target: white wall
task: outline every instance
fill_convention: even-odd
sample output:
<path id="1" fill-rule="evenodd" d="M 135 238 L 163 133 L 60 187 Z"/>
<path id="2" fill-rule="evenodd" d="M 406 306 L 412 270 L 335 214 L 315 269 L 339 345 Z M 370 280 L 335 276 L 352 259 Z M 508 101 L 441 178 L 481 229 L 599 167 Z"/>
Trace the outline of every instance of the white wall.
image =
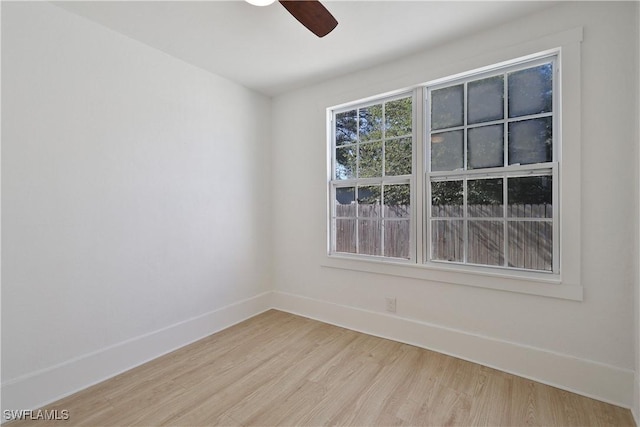
<path id="1" fill-rule="evenodd" d="M 592 2 L 571 2 L 464 40 L 397 61 L 274 98 L 273 162 L 275 266 L 274 281 L 281 298 L 278 306 L 328 321 L 429 347 L 630 407 L 633 395 L 634 343 L 629 334 L 634 328 L 633 291 L 637 258 L 633 256 L 636 236 L 632 233 L 637 220 L 636 133 L 635 95 L 639 85 L 634 76 L 637 47 L 637 24 L 634 3 Z M 584 301 L 580 302 L 324 267 L 326 256 L 326 164 L 325 109 L 330 106 L 432 80 L 488 64 L 508 51 L 526 51 L 532 41 L 583 26 L 582 61 L 582 104 L 569 101 L 567 105 L 582 112 L 581 179 L 582 204 L 580 261 Z M 384 315 L 385 296 L 397 296 L 397 316 Z"/>
<path id="2" fill-rule="evenodd" d="M 270 182 L 269 145 L 271 100 L 265 97 L 69 13 L 46 2 L 2 2 L 2 375 L 3 409 L 33 408 L 268 308 L 262 294 L 270 289 Z"/>

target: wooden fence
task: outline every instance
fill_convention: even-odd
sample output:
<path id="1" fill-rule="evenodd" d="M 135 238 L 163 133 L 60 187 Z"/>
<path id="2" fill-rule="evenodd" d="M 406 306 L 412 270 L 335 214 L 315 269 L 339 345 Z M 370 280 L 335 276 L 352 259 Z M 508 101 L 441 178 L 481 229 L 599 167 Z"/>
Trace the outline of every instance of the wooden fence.
<path id="1" fill-rule="evenodd" d="M 387 257 L 402 258 L 408 259 L 410 255 L 409 243 L 410 239 L 410 205 L 404 205 L 353 204 L 338 204 L 336 213 L 338 217 L 351 217 L 347 219 L 336 219 L 336 250 L 340 252 L 357 253 L 371 255 L 383 255 Z M 355 220 L 356 208 L 359 219 Z M 358 247 L 355 246 L 358 239 Z"/>
<path id="2" fill-rule="evenodd" d="M 549 220 L 552 216 L 552 206 L 547 204 L 539 205 L 510 205 L 507 210 L 508 218 L 516 219 L 507 221 L 506 260 L 505 256 L 505 237 L 504 222 L 487 219 L 491 218 L 502 217 L 503 211 L 501 206 L 483 205 L 468 206 L 469 215 L 467 232 L 468 238 L 466 260 L 472 264 L 508 266 L 519 268 L 550 271 L 552 267 L 552 224 Z M 340 252 L 357 253 L 409 259 L 411 234 L 409 218 L 410 206 L 353 205 L 337 205 L 337 217 L 344 217 L 336 219 L 336 250 Z M 455 218 L 462 216 L 462 207 L 451 205 L 432 206 L 431 237 L 431 259 L 464 262 L 464 220 Z M 384 207 L 384 219 L 380 216 Z M 358 208 L 358 219 L 354 219 Z M 528 218 L 524 222 L 517 218 Z"/>

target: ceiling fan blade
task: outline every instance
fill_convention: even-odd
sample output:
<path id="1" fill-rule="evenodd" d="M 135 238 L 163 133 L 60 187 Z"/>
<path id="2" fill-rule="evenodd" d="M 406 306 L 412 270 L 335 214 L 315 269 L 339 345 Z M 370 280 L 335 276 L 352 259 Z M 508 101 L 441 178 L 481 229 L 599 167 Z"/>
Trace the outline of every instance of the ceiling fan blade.
<path id="1" fill-rule="evenodd" d="M 323 37 L 333 30 L 337 26 L 338 22 L 328 10 L 317 0 L 280 0 L 280 3 L 301 23 L 312 32 L 319 37 Z"/>

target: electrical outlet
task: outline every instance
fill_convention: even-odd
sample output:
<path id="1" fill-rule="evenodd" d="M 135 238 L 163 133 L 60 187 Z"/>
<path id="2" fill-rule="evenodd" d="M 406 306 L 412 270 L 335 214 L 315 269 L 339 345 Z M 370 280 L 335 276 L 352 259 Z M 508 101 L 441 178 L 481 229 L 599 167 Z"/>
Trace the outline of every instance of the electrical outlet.
<path id="1" fill-rule="evenodd" d="M 387 297 L 385 298 L 386 304 L 386 310 L 387 312 L 396 313 L 396 298 L 394 297 Z"/>

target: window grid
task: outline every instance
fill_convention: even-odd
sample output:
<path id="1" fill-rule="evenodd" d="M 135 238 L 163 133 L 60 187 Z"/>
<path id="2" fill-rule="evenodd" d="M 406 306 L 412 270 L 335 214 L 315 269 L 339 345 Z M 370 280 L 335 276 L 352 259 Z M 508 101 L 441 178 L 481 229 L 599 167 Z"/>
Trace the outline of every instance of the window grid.
<path id="1" fill-rule="evenodd" d="M 379 216 L 375 218 L 379 222 L 381 242 L 380 257 L 385 257 L 387 244 L 385 230 L 391 222 L 406 221 L 411 223 L 411 239 L 419 243 L 412 243 L 409 261 L 420 264 L 443 263 L 463 264 L 482 268 L 495 266 L 488 264 L 474 264 L 470 252 L 470 224 L 496 224 L 502 233 L 501 242 L 502 254 L 500 268 L 559 274 L 558 164 L 556 159 L 558 150 L 558 106 L 559 92 L 557 86 L 557 52 L 544 54 L 532 60 L 515 61 L 510 65 L 446 81 L 442 80 L 437 84 L 417 87 L 413 90 L 413 135 L 406 135 L 387 137 L 386 129 L 387 102 L 405 97 L 408 93 L 343 107 L 333 111 L 330 196 L 332 205 L 330 212 L 330 253 L 335 254 L 336 221 L 340 219 L 351 219 L 356 221 L 357 250 L 354 256 L 360 258 L 360 212 L 357 206 L 354 217 L 343 217 L 336 214 L 336 190 L 340 188 L 353 187 L 359 200 L 360 188 L 369 185 L 380 185 Z M 356 167 L 354 179 L 336 179 L 336 165 L 335 116 L 342 112 L 356 110 L 356 118 L 360 121 L 360 110 L 374 105 L 382 105 L 382 120 L 381 139 L 361 141 L 359 125 L 357 142 L 349 145 L 356 147 Z M 509 117 L 509 80 L 516 72 L 531 70 L 545 64 L 551 64 L 551 110 Z M 519 177 L 548 177 L 551 188 L 551 202 L 547 205 L 551 213 L 542 217 L 510 216 L 510 199 L 509 190 L 510 180 Z M 511 234 L 528 226 L 545 229 L 551 241 L 551 267 L 541 269 L 515 266 L 510 254 Z M 536 122 L 538 128 L 546 126 L 550 131 L 551 151 L 542 138 L 538 145 L 546 148 L 546 161 L 520 164 L 510 157 L 510 124 L 546 118 L 551 118 L 546 122 Z M 476 115 L 471 123 L 469 112 L 469 84 L 498 76 L 502 77 L 502 118 L 484 121 Z M 502 166 L 472 168 L 470 157 L 469 130 L 502 125 Z M 431 129 L 431 93 L 436 90 L 450 87 L 462 84 L 462 124 Z M 501 216 L 470 216 L 469 211 L 469 182 L 484 179 L 502 179 L 502 199 Z M 453 222 L 458 220 L 462 225 L 462 262 L 433 259 L 433 225 L 435 221 Z M 451 170 L 431 170 L 432 136 L 455 131 L 462 132 L 462 167 Z M 432 182 L 462 181 L 462 217 L 444 217 L 432 216 Z M 412 140 L 412 171 L 410 175 L 388 176 L 387 151 L 389 142 L 401 140 L 406 137 Z M 385 194 L 387 186 L 394 184 L 405 184 L 410 187 L 411 210 L 409 218 L 388 218 L 385 214 Z M 360 171 L 360 146 L 381 142 L 381 176 L 362 178 Z M 412 178 L 421 175 L 425 177 L 416 186 Z M 521 92 L 519 86 L 515 86 L 516 93 Z"/>
<path id="2" fill-rule="evenodd" d="M 504 184 L 509 179 L 527 177 L 548 177 L 553 179 L 554 171 L 554 167 L 551 168 L 535 170 L 527 174 L 518 173 L 512 174 L 495 174 L 469 177 L 465 175 L 460 175 L 454 178 L 444 177 L 432 179 L 430 182 L 439 182 L 462 181 L 463 185 L 463 193 L 462 216 L 441 216 L 435 215 L 432 211 L 432 205 L 429 203 L 429 222 L 440 221 L 454 222 L 458 221 L 463 223 L 462 229 L 465 243 L 462 247 L 463 253 L 463 260 L 457 264 L 464 264 L 478 266 L 486 266 L 486 264 L 480 264 L 474 263 L 469 260 L 468 241 L 468 226 L 469 222 L 501 222 L 504 236 L 502 244 L 503 250 L 503 263 L 499 266 L 511 269 L 519 269 L 510 265 L 508 237 L 508 228 L 510 223 L 545 223 L 550 224 L 553 229 L 554 218 L 542 217 L 519 217 L 509 216 L 508 210 L 509 206 L 508 186 Z M 503 183 L 502 186 L 502 193 L 503 201 L 501 210 L 502 216 L 484 216 L 482 217 L 469 215 L 468 188 L 468 180 L 478 180 L 479 179 L 501 179 Z M 432 262 L 441 263 L 455 263 L 455 261 L 450 261 L 433 259 Z"/>
<path id="3" fill-rule="evenodd" d="M 387 191 L 394 185 L 406 185 L 412 198 L 411 174 L 399 175 L 387 175 L 390 171 L 387 156 L 390 144 L 401 144 L 404 139 L 410 141 L 412 150 L 409 156 L 410 173 L 414 171 L 412 163 L 412 155 L 414 143 L 413 132 L 413 102 L 412 93 L 405 93 L 368 103 L 336 110 L 332 113 L 332 133 L 335 137 L 337 123 L 336 116 L 342 113 L 354 111 L 357 122 L 355 143 L 337 145 L 334 137 L 332 145 L 332 176 L 330 197 L 332 205 L 331 212 L 331 243 L 330 248 L 332 253 L 349 254 L 364 256 L 384 257 L 387 253 L 386 231 L 393 232 L 393 224 L 405 223 L 410 230 L 413 219 L 413 214 L 406 217 L 387 217 Z M 408 100 L 410 108 L 410 129 L 405 133 L 389 136 L 387 120 L 389 114 L 387 107 L 390 102 Z M 336 158 L 336 150 L 344 146 L 354 147 L 356 154 L 356 168 L 352 177 L 345 179 L 339 179 L 337 175 Z M 381 107 L 380 126 L 380 137 L 362 141 L 361 126 L 362 111 L 377 106 Z M 362 155 L 361 147 L 372 146 L 380 143 L 380 176 L 368 176 L 362 172 L 361 161 Z M 339 220 L 352 220 L 355 224 L 355 252 L 337 250 L 337 225 Z M 370 225 L 375 224 L 375 233 L 379 233 L 379 248 L 376 254 L 362 253 L 362 245 L 361 226 Z M 337 213 L 337 191 L 346 188 L 354 188 L 354 212 L 352 216 L 342 216 Z M 379 197 L 375 203 L 376 216 L 363 216 L 360 208 L 365 187 L 379 187 Z M 414 259 L 410 241 L 407 245 L 407 255 L 396 259 Z"/>
<path id="4" fill-rule="evenodd" d="M 502 243 L 503 261 L 501 267 L 517 269 L 510 265 L 509 247 L 510 231 L 510 224 L 522 222 L 550 223 L 552 228 L 552 259 L 550 271 L 558 272 L 558 251 L 556 214 L 551 218 L 512 218 L 508 216 L 509 200 L 507 175 L 491 175 L 502 178 L 502 217 L 496 218 L 485 217 L 479 218 L 468 217 L 468 179 L 480 179 L 484 174 L 476 174 L 469 164 L 469 147 L 468 130 L 498 124 L 503 125 L 503 166 L 499 168 L 488 168 L 486 171 L 509 170 L 517 166 L 531 174 L 542 165 L 538 163 L 524 166 L 509 164 L 509 123 L 548 117 L 552 118 L 552 160 L 543 164 L 551 169 L 540 176 L 556 176 L 557 163 L 554 163 L 557 146 L 555 115 L 558 95 L 555 75 L 556 65 L 554 57 L 547 57 L 515 67 L 504 68 L 499 73 L 491 72 L 456 80 L 436 86 L 425 88 L 426 118 L 426 133 L 429 137 L 424 141 L 429 147 L 425 161 L 427 173 L 426 182 L 426 198 L 425 203 L 429 203 L 426 210 L 428 221 L 425 236 L 425 262 L 448 263 L 453 261 L 434 259 L 433 233 L 434 221 L 461 221 L 463 229 L 462 260 L 460 264 L 476 265 L 471 262 L 469 251 L 470 234 L 469 229 L 470 221 L 500 221 L 502 225 Z M 551 63 L 552 77 L 552 102 L 551 111 L 513 117 L 509 117 L 509 75 L 518 71 L 531 69 L 547 63 Z M 469 84 L 481 80 L 502 75 L 503 96 L 502 105 L 502 119 L 469 123 Z M 451 180 L 462 179 L 463 185 L 463 218 L 442 218 L 432 216 L 432 204 L 431 184 L 439 175 Z M 436 90 L 461 85 L 463 86 L 462 125 L 458 126 L 431 128 L 432 100 L 431 93 Z M 454 131 L 463 131 L 463 163 L 461 170 L 431 172 L 432 136 Z M 557 206 L 557 179 L 553 179 L 553 195 L 552 206 Z M 536 269 L 533 271 L 547 271 L 547 269 Z"/>

